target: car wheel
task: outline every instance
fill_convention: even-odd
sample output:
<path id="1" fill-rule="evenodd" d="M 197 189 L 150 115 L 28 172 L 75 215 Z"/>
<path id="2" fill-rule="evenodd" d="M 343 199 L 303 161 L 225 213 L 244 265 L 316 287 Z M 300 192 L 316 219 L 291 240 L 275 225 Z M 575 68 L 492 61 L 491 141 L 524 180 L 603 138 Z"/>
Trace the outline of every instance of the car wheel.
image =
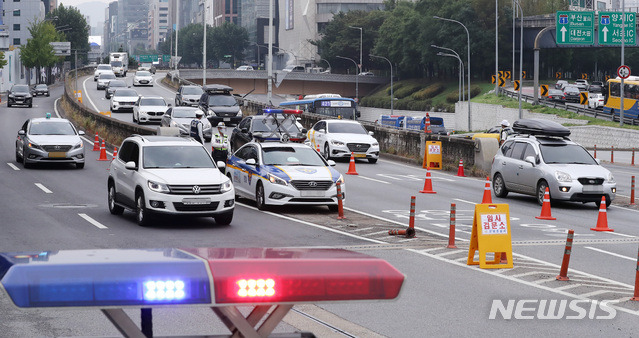
<path id="1" fill-rule="evenodd" d="M 338 205 L 327 205 L 328 208 L 330 212 L 337 212 L 338 210 Z"/>
<path id="2" fill-rule="evenodd" d="M 548 185 L 546 181 L 542 181 L 538 184 L 537 191 L 537 200 L 539 205 L 543 206 L 543 202 L 546 188 L 548 188 Z"/>
<path id="3" fill-rule="evenodd" d="M 497 173 L 494 178 L 493 181 L 493 190 L 495 194 L 495 196 L 502 198 L 506 197 L 508 195 L 508 191 L 505 186 L 505 183 L 501 174 Z"/>
<path id="4" fill-rule="evenodd" d="M 136 120 L 135 113 L 132 113 L 132 118 L 133 122 L 137 123 L 139 121 Z"/>
<path id="5" fill-rule="evenodd" d="M 370 158 L 368 159 L 369 163 L 373 164 L 377 163 L 378 159 L 376 158 Z"/>
<path id="6" fill-rule="evenodd" d="M 23 166 L 25 169 L 30 168 L 33 166 L 29 163 L 28 163 L 25 155 L 26 153 L 23 147 L 23 151 L 22 162 Z"/>
<path id="7" fill-rule="evenodd" d="M 119 215 L 123 214 L 124 208 L 120 206 L 115 203 L 115 199 L 116 193 L 115 188 L 113 183 L 109 183 L 108 188 L 108 208 L 110 213 L 114 215 Z"/>
<path id="8" fill-rule="evenodd" d="M 7 103 L 7 107 L 12 107 L 11 103 Z"/>
<path id="9" fill-rule="evenodd" d="M 325 159 L 328 160 L 330 159 L 330 148 L 328 142 L 324 144 L 324 150 L 323 154 L 322 154 Z"/>
<path id="10" fill-rule="evenodd" d="M 51 95 L 48 93 L 45 95 L 48 97 Z"/>
<path id="11" fill-rule="evenodd" d="M 607 208 L 611 205 L 612 201 L 608 198 L 606 196 L 606 208 Z M 600 209 L 601 204 L 601 200 L 595 202 L 595 203 L 598 209 L 599 207 Z"/>
<path id="12" fill-rule="evenodd" d="M 146 209 L 145 202 L 144 194 L 141 192 L 139 192 L 136 197 L 136 220 L 139 226 L 145 226 L 149 225 L 149 216 Z"/>
<path id="13" fill-rule="evenodd" d="M 83 162 L 81 163 L 75 163 L 76 168 L 79 169 L 83 169 L 85 165 L 85 163 Z"/>
<path id="14" fill-rule="evenodd" d="M 262 211 L 267 210 L 267 205 L 266 205 L 264 188 L 261 182 L 257 184 L 255 197 L 257 208 Z"/>
<path id="15" fill-rule="evenodd" d="M 232 222 L 233 218 L 233 210 L 217 215 L 214 216 L 215 222 L 219 225 L 228 225 Z"/>
<path id="16" fill-rule="evenodd" d="M 32 103 L 29 103 L 28 107 L 31 108 L 32 108 Z"/>

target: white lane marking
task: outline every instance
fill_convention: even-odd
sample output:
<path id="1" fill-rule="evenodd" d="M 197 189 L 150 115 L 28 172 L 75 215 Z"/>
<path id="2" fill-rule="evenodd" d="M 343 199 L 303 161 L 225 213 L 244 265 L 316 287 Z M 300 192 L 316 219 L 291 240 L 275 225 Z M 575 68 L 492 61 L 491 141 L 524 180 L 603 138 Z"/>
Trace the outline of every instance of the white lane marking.
<path id="1" fill-rule="evenodd" d="M 103 225 L 86 214 L 82 213 L 79 214 L 79 216 L 87 221 L 98 228 L 103 229 L 107 229 L 109 228 Z"/>
<path id="2" fill-rule="evenodd" d="M 612 204 L 609 208 L 623 209 L 623 210 L 635 212 L 639 212 L 639 210 L 632 209 L 619 206 L 613 205 Z"/>
<path id="3" fill-rule="evenodd" d="M 399 181 L 403 180 L 400 178 L 394 177 L 388 174 L 377 174 L 377 176 L 379 176 L 395 180 L 401 180 Z"/>
<path id="4" fill-rule="evenodd" d="M 92 77 L 90 76 L 83 81 L 83 85 L 84 93 L 87 94 L 83 96 L 83 100 L 86 97 L 89 101 L 89 102 L 93 107 L 95 112 L 100 112 L 100 111 L 91 99 L 86 88 L 86 82 L 91 78 L 92 80 Z"/>
<path id="5" fill-rule="evenodd" d="M 7 163 L 7 165 L 8 165 L 15 171 L 19 171 L 20 169 L 12 163 Z"/>
<path id="6" fill-rule="evenodd" d="M 590 247 L 586 246 L 585 248 L 596 251 L 613 256 L 629 260 L 633 261 L 637 261 L 637 258 L 634 258 L 622 255 L 608 251 L 592 247 Z"/>
<path id="7" fill-rule="evenodd" d="M 43 185 L 44 184 L 38 183 L 36 183 L 34 184 L 44 192 L 48 194 L 54 193 Z"/>
<path id="8" fill-rule="evenodd" d="M 609 232 L 610 235 L 622 236 L 623 237 L 636 238 L 636 236 L 630 235 L 619 233 L 613 232 Z"/>
<path id="9" fill-rule="evenodd" d="M 171 94 L 175 94 L 175 90 L 169 89 L 162 83 L 161 84 L 161 80 L 167 75 L 164 76 L 159 78 L 154 79 L 154 82 L 161 88 L 171 93 Z"/>
<path id="10" fill-rule="evenodd" d="M 555 288 L 555 289 L 560 290 L 565 290 L 578 287 L 583 286 L 583 284 L 575 283 L 576 284 L 571 284 L 564 286 Z"/>
<path id="11" fill-rule="evenodd" d="M 442 257 L 443 256 L 453 255 L 456 254 L 467 251 L 468 250 L 452 250 L 454 251 L 449 251 L 438 254 L 438 256 Z"/>
<path id="12" fill-rule="evenodd" d="M 359 174 L 357 177 L 368 180 L 380 183 L 387 184 L 391 184 L 388 182 L 384 181 L 371 178 L 363 176 L 359 176 Z"/>
<path id="13" fill-rule="evenodd" d="M 477 203 L 464 200 L 460 199 L 454 199 L 454 200 L 470 204 L 474 205 L 478 204 Z"/>

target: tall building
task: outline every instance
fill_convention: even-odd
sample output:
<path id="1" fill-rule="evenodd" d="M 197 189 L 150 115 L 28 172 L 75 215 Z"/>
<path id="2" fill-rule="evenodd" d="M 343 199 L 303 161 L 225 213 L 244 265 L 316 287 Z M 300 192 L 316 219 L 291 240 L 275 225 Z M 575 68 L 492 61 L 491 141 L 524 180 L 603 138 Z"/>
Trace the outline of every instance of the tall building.
<path id="1" fill-rule="evenodd" d="M 169 6 L 169 0 L 151 0 L 148 13 L 148 49 L 156 49 L 159 42 L 164 41 L 169 37 L 170 32 L 169 13 L 171 9 Z"/>
<path id="2" fill-rule="evenodd" d="M 116 27 L 115 38 L 115 42 L 119 49 L 121 47 L 131 54 L 133 50 L 140 47 L 144 49 L 148 47 L 148 35 L 140 36 L 141 33 L 148 29 L 148 20 L 149 0 L 117 0 L 117 8 Z"/>
<path id="3" fill-rule="evenodd" d="M 242 0 L 213 0 L 213 11 L 212 15 L 213 19 L 213 26 L 219 26 L 226 22 L 231 22 L 238 25 L 241 25 L 241 6 Z"/>
<path id="4" fill-rule="evenodd" d="M 43 2 L 39 0 L 24 0 L 20 1 L 11 1 L 3 2 L 3 23 L 7 26 L 9 33 L 9 42 L 10 46 L 15 47 L 26 44 L 28 39 L 32 37 L 31 36 L 28 29 L 31 23 L 35 20 L 39 21 L 44 20 L 45 14 L 45 7 Z"/>

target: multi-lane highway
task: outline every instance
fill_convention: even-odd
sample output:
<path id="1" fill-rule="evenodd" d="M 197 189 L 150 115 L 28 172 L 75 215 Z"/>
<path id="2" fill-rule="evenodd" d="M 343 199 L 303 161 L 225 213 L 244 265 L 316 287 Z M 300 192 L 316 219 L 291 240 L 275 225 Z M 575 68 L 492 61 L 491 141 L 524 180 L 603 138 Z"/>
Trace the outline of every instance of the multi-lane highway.
<path id="1" fill-rule="evenodd" d="M 354 302 L 296 306 L 274 332 L 311 331 L 322 337 L 360 336 L 367 337 L 469 336 L 542 335 L 638 335 L 636 322 L 639 317 L 639 302 L 626 301 L 633 295 L 639 231 L 637 224 L 639 211 L 616 203 L 608 210 L 608 224 L 615 232 L 593 232 L 599 211 L 594 204 L 558 203 L 552 205 L 553 222 L 534 219 L 541 211 L 533 197 L 512 194 L 504 199 L 493 198 L 493 202 L 509 204 L 515 261 L 513 269 L 483 270 L 466 264 L 474 208 L 482 199 L 486 179 L 457 177 L 452 173 L 432 172 L 433 187 L 437 194 L 419 194 L 424 185 L 425 171 L 418 166 L 383 159 L 376 164 L 357 162 L 358 176 L 347 175 L 346 220 L 339 220 L 325 208 L 280 208 L 267 212 L 258 211 L 253 202 L 239 199 L 231 226 L 219 226 L 211 219 L 167 218 L 148 228 L 137 227 L 132 213 L 114 217 L 107 210 L 106 185 L 108 162 L 96 161 L 98 154 L 91 151 L 92 140 L 87 140 L 87 165 L 81 170 L 68 166 L 41 166 L 26 170 L 14 160 L 14 144 L 17 131 L 27 118 L 54 113 L 54 102 L 62 93 L 62 87 L 53 87 L 51 98 L 36 97 L 33 109 L 0 107 L 0 204 L 1 226 L 0 247 L 2 252 L 103 248 L 222 247 L 326 247 L 347 248 L 384 258 L 407 276 L 400 298 L 391 302 Z M 14 308 L 3 294 L 0 298 L 0 337 L 65 336 L 118 336 L 117 332 L 98 310 L 22 310 Z M 611 301 L 616 313 L 613 319 L 552 320 L 530 319 L 511 320 L 489 319 L 493 300 L 537 300 L 575 300 Z M 227 333 L 208 308 L 154 309 L 154 330 L 157 335 L 207 335 Z M 85 105 L 98 111 L 108 110 L 108 102 L 90 77 L 79 81 L 85 89 Z M 563 255 L 567 229 L 574 229 L 576 242 L 572 251 L 568 282 L 555 281 Z M 416 196 L 416 239 L 388 236 L 388 230 L 407 226 L 411 196 Z M 629 196 L 629 176 L 639 172 L 634 166 L 605 165 L 616 175 L 620 195 Z M 445 249 L 451 202 L 457 205 L 457 249 Z M 173 103 L 174 91 L 159 84 L 162 74 L 158 73 L 153 87 L 136 88 L 140 94 L 161 96 Z M 117 113 L 111 117 L 131 121 L 131 113 Z M 337 163 L 337 170 L 347 172 L 348 162 Z M 534 303 L 528 303 L 528 314 L 537 314 Z M 135 310 L 126 310 L 133 319 L 140 318 Z"/>

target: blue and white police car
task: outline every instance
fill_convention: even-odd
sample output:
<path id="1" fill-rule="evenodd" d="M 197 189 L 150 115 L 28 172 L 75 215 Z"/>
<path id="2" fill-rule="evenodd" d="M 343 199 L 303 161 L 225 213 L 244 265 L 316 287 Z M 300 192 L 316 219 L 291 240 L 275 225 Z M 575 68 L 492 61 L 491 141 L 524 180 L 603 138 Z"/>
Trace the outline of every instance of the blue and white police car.
<path id="1" fill-rule="evenodd" d="M 335 162 L 331 160 L 326 160 L 316 151 L 307 145 L 298 143 L 270 142 L 262 143 L 254 141 L 247 143 L 236 151 L 228 160 L 226 168 L 227 175 L 232 181 L 235 187 L 236 195 L 254 200 L 261 211 L 272 205 L 326 205 L 332 211 L 337 211 L 338 204 L 337 191 L 337 182 L 340 183 L 343 198 L 345 189 L 343 176 L 333 168 Z"/>

